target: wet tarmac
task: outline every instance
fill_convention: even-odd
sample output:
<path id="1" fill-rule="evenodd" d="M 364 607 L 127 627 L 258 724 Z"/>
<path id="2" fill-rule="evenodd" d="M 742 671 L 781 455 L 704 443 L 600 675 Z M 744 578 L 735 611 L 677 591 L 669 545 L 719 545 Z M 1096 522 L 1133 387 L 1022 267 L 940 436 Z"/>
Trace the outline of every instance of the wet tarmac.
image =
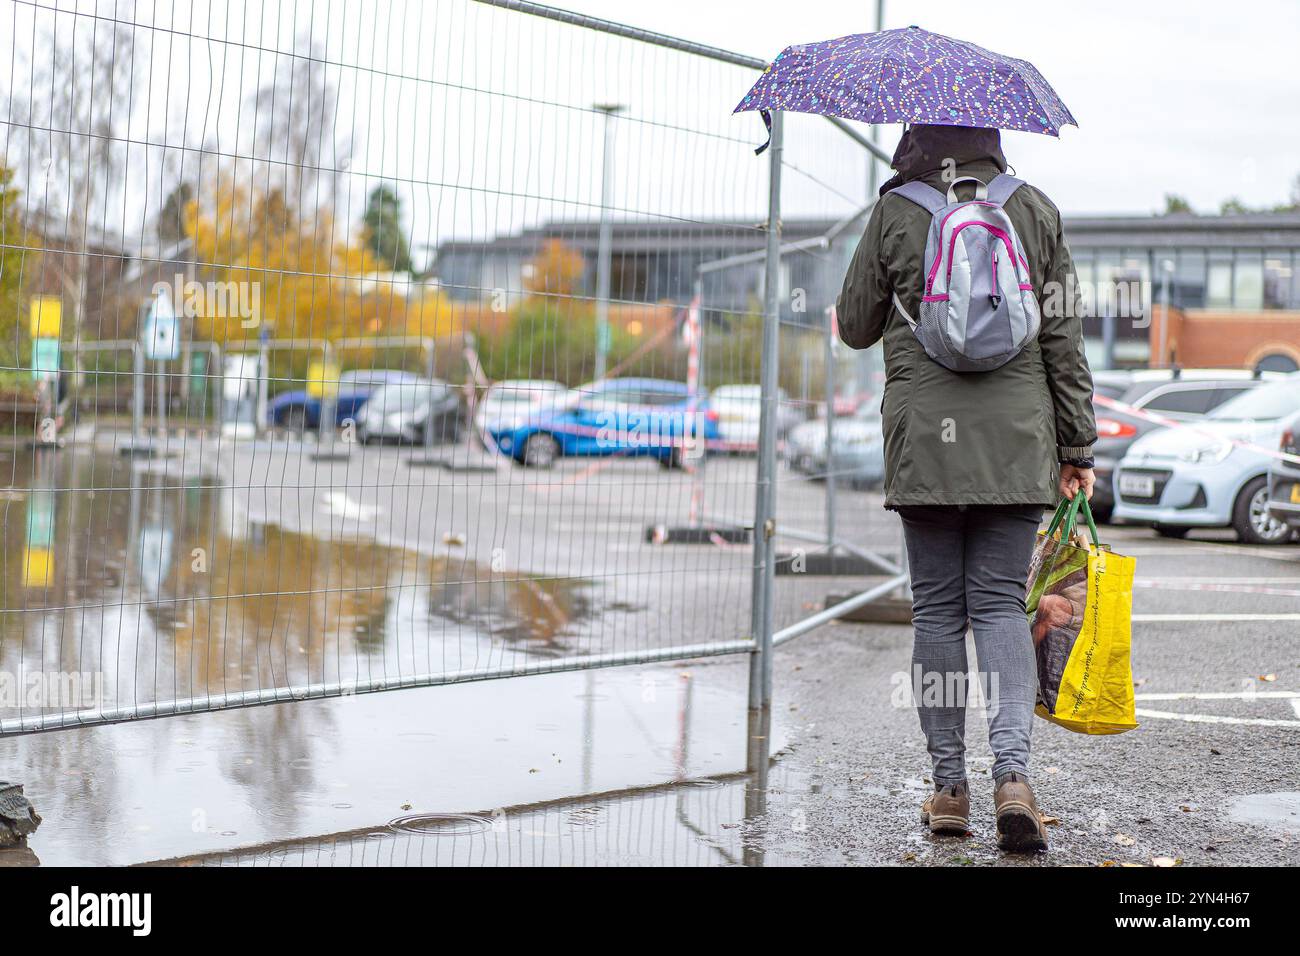
<path id="1" fill-rule="evenodd" d="M 376 834 L 430 839 L 444 846 L 501 832 L 501 822 L 528 816 L 520 808 L 546 804 L 572 804 L 571 820 L 605 821 L 600 805 L 640 805 L 636 791 L 657 792 L 671 803 L 673 793 L 743 786 L 749 742 L 743 668 L 680 667 L 623 668 L 424 688 L 31 735 L 0 741 L 6 772 L 25 782 L 28 797 L 46 818 L 24 852 L 0 853 L 0 864 L 122 865 L 361 831 L 372 844 Z M 234 859 L 282 858 L 287 849 L 238 852 Z M 784 745 L 783 725 L 770 730 L 770 746 Z M 611 794 L 592 803 L 590 794 Z"/>

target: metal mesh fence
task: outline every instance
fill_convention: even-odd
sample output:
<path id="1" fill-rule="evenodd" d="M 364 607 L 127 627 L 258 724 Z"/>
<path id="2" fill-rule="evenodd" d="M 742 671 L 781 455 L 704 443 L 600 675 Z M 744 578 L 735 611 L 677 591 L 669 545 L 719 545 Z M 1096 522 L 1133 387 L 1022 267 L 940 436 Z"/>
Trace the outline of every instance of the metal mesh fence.
<path id="1" fill-rule="evenodd" d="M 7 422 L 0 618 L 0 732 L 9 733 L 278 701 L 600 665 L 754 651 L 755 506 L 769 165 L 752 154 L 763 127 L 730 111 L 754 76 L 753 66 L 467 0 L 372 4 L 262 2 L 138 4 L 129 1 L 0 2 L 0 44 L 14 53 L 3 91 L 0 211 L 0 411 Z M 799 117 L 786 130 L 783 240 L 801 245 L 780 258 L 780 356 L 781 524 L 811 540 L 894 541 L 887 518 L 868 518 L 869 491 L 829 509 L 827 472 L 869 487 L 870 474 L 793 444 L 825 405 L 870 403 L 870 361 L 827 351 L 828 314 L 867 200 L 867 154 L 826 123 Z M 808 616 L 807 590 L 776 588 L 777 627 Z M 826 368 L 835 367 L 839 399 L 826 402 Z"/>

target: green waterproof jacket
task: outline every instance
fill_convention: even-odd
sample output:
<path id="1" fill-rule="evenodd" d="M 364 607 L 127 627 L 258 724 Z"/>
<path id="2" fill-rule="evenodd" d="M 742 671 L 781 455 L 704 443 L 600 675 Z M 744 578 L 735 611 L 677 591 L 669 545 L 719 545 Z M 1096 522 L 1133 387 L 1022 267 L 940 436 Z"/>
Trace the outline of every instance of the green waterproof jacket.
<path id="1" fill-rule="evenodd" d="M 885 507 L 932 504 L 1053 504 L 1058 498 L 1059 461 L 1090 456 L 1096 435 L 1092 403 L 1092 382 L 1083 347 L 1077 280 L 1057 207 L 1037 189 L 1027 185 L 1015 191 L 1004 207 L 1025 249 L 1043 316 L 1039 335 L 1006 365 L 988 372 L 956 373 L 931 360 L 891 301 L 894 291 L 912 316 L 918 315 L 926 267 L 922 261 L 931 217 L 922 207 L 887 192 L 877 203 L 850 266 L 836 309 L 840 336 L 851 348 L 864 349 L 883 339 L 886 375 L 883 403 L 885 446 Z M 992 160 L 974 159 L 956 166 L 955 174 L 989 181 L 1001 170 Z M 941 171 L 915 177 L 942 191 L 948 190 Z M 967 199 L 972 187 L 959 184 L 958 195 Z"/>

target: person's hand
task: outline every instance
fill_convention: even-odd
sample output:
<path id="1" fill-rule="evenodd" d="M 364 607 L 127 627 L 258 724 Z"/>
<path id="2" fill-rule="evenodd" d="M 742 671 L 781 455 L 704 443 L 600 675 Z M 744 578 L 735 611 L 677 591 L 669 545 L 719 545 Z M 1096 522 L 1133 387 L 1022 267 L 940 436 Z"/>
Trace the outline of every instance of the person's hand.
<path id="1" fill-rule="evenodd" d="M 1081 468 L 1067 463 L 1061 465 L 1059 485 L 1060 492 L 1064 497 L 1073 499 L 1078 491 L 1082 489 L 1087 500 L 1091 499 L 1095 482 L 1095 474 L 1093 468 Z"/>

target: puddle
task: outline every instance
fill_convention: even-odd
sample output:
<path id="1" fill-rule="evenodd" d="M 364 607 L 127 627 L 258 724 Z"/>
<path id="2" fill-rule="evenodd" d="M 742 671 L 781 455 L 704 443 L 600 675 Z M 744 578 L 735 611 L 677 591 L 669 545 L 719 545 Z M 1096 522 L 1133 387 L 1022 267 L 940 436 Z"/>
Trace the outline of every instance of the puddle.
<path id="1" fill-rule="evenodd" d="M 389 828 L 395 832 L 413 833 L 436 836 L 456 836 L 475 833 L 480 833 L 493 827 L 493 818 L 469 814 L 444 814 L 440 815 L 413 815 L 400 817 L 387 823 Z"/>
<path id="2" fill-rule="evenodd" d="M 1272 827 L 1292 833 L 1300 833 L 1300 792 L 1275 792 L 1271 793 L 1251 794 L 1236 798 L 1231 805 L 1229 817 L 1233 822 Z"/>
<path id="3" fill-rule="evenodd" d="M 565 816 L 547 818 L 575 833 L 605 828 L 611 812 L 584 811 L 584 795 L 621 793 L 635 787 L 668 787 L 689 803 L 729 789 L 747 764 L 746 667 L 680 669 L 660 665 L 534 676 L 275 705 L 0 739 L 0 764 L 7 779 L 19 780 L 44 819 L 28 848 L 40 862 L 53 865 L 120 865 L 318 838 L 320 834 L 365 833 L 459 847 L 464 840 L 489 845 L 502 839 L 500 820 L 512 807 L 569 802 Z M 774 717 L 770 737 L 779 747 L 785 740 L 784 726 Z M 608 825 L 617 829 L 637 822 L 624 817 Z M 669 689 L 646 695 L 647 682 Z"/>
<path id="4" fill-rule="evenodd" d="M 541 575 L 515 570 L 498 560 L 485 564 L 463 554 L 431 554 L 366 538 L 358 529 L 300 513 L 302 500 L 279 504 L 278 513 L 302 526 L 297 530 L 251 518 L 248 499 L 281 491 L 275 488 L 233 485 L 212 474 L 160 473 L 159 466 L 108 454 L 46 453 L 16 457 L 0 478 L 13 486 L 0 497 L 0 674 L 7 676 L 10 690 L 0 694 L 0 720 L 71 711 L 95 712 L 160 702 L 315 685 L 350 685 L 411 675 L 526 666 L 529 659 L 598 652 L 622 631 L 619 622 L 643 606 L 603 597 L 599 587 L 580 575 Z M 14 688 L 45 687 L 45 693 L 19 695 Z M 53 671 L 68 683 L 47 687 Z M 321 488 L 308 488 L 306 500 L 313 503 Z"/>
<path id="5" fill-rule="evenodd" d="M 750 778 L 733 776 L 709 781 L 707 786 L 668 786 L 615 794 L 580 803 L 515 807 L 491 817 L 434 817 L 432 827 L 373 829 L 168 861 L 190 866 L 267 866 L 334 867 L 357 866 L 753 866 L 784 863 L 744 840 L 745 824 L 761 799 Z"/>

